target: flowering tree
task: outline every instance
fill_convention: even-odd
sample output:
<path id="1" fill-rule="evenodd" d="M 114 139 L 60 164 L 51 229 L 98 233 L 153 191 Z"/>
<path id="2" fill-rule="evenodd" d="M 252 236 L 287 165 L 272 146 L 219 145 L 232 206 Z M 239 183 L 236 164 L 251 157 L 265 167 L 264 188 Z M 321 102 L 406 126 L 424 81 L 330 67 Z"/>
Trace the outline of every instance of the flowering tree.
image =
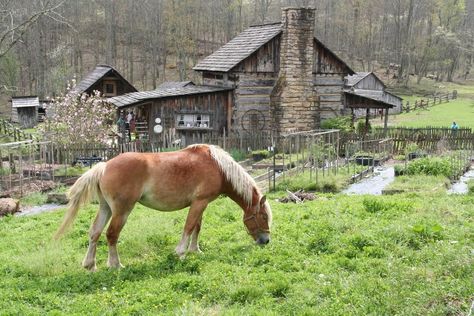
<path id="1" fill-rule="evenodd" d="M 105 144 L 114 126 L 114 108 L 101 97 L 99 92 L 95 90 L 92 95 L 72 93 L 72 89 L 74 85 L 74 80 L 72 85 L 68 84 L 67 93 L 52 100 L 53 101 L 46 109 L 47 115 L 44 123 L 40 128 L 47 139 L 51 140 L 57 144 L 63 146 L 75 144 L 75 145 L 94 144 Z"/>

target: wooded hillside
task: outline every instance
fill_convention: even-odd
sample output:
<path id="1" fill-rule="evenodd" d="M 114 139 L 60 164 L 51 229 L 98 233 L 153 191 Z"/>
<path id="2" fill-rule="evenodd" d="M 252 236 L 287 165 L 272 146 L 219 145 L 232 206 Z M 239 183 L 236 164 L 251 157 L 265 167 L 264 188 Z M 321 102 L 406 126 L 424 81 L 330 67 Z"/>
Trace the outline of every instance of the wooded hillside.
<path id="1" fill-rule="evenodd" d="M 281 20 L 281 8 L 285 6 L 311 6 L 317 9 L 315 35 L 359 72 L 392 68 L 392 78 L 403 84 L 410 73 L 421 79 L 426 76 L 449 81 L 470 76 L 474 54 L 474 0 L 303 0 L 299 1 L 269 0 L 61 0 L 7 0 L 0 2 L 1 23 L 0 28 L 0 93 L 5 96 L 28 95 L 50 96 L 63 90 L 67 81 L 75 75 L 79 78 L 97 64 L 104 63 L 115 67 L 140 90 L 156 88 L 162 81 L 191 79 L 197 81 L 191 69 L 198 61 L 225 43 L 249 25 Z"/>

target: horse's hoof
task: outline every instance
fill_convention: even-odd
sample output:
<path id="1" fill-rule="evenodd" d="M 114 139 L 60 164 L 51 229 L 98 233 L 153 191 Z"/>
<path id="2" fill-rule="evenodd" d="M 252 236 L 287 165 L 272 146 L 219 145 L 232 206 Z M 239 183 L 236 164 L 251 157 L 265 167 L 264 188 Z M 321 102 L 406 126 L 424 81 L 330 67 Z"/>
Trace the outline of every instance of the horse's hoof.
<path id="1" fill-rule="evenodd" d="M 195 248 L 197 249 L 189 249 L 189 252 L 192 253 L 201 254 L 203 253 L 200 248 Z"/>
<path id="2" fill-rule="evenodd" d="M 84 268 L 90 271 L 91 272 L 96 272 L 97 268 L 96 263 L 94 262 L 90 262 L 92 263 L 84 263 L 82 264 L 83 268 Z"/>
<path id="3" fill-rule="evenodd" d="M 125 267 L 120 263 L 113 264 L 109 263 L 107 264 L 108 268 L 113 269 L 121 269 Z"/>

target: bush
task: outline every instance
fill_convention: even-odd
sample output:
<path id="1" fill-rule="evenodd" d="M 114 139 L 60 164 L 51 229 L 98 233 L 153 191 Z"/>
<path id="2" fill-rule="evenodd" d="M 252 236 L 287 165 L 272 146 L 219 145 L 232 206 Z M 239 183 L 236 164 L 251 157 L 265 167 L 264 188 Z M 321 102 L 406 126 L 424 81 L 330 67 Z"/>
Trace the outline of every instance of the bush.
<path id="1" fill-rule="evenodd" d="M 242 161 L 246 159 L 246 153 L 243 151 L 236 149 L 231 149 L 230 152 L 231 157 L 236 161 Z"/>
<path id="2" fill-rule="evenodd" d="M 467 182 L 468 190 L 468 194 L 470 195 L 474 195 L 474 179 L 472 179 Z"/>
<path id="3" fill-rule="evenodd" d="M 359 121 L 357 124 L 356 130 L 358 134 L 361 134 L 370 133 L 372 129 L 370 121 L 366 127 L 365 121 Z"/>
<path id="4" fill-rule="evenodd" d="M 257 161 L 265 159 L 269 157 L 270 157 L 270 152 L 267 150 L 256 150 L 251 152 L 251 155 L 254 161 Z"/>
<path id="5" fill-rule="evenodd" d="M 453 175 L 456 171 L 449 159 L 445 158 L 441 158 L 437 157 L 431 158 L 426 157 L 415 160 L 409 163 L 403 174 L 410 175 L 428 175 L 437 176 L 442 175 L 449 178 Z"/>
<path id="6" fill-rule="evenodd" d="M 352 121 L 350 116 L 340 116 L 338 117 L 331 118 L 324 120 L 321 124 L 321 128 L 326 129 L 338 129 L 344 132 L 349 132 L 353 130 L 352 125 Z"/>

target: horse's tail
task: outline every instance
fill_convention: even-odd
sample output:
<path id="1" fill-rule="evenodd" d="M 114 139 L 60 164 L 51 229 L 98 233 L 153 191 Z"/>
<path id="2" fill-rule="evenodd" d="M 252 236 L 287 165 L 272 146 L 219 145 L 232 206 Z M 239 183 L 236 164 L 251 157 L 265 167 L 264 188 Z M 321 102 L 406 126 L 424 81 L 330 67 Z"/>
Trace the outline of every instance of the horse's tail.
<path id="1" fill-rule="evenodd" d="M 70 189 L 68 193 L 69 197 L 68 209 L 65 215 L 62 223 L 54 237 L 56 239 L 60 238 L 70 226 L 76 217 L 81 206 L 90 201 L 92 197 L 98 195 L 100 191 L 99 186 L 99 181 L 105 171 L 106 163 L 104 162 L 100 162 L 81 176 Z"/>

